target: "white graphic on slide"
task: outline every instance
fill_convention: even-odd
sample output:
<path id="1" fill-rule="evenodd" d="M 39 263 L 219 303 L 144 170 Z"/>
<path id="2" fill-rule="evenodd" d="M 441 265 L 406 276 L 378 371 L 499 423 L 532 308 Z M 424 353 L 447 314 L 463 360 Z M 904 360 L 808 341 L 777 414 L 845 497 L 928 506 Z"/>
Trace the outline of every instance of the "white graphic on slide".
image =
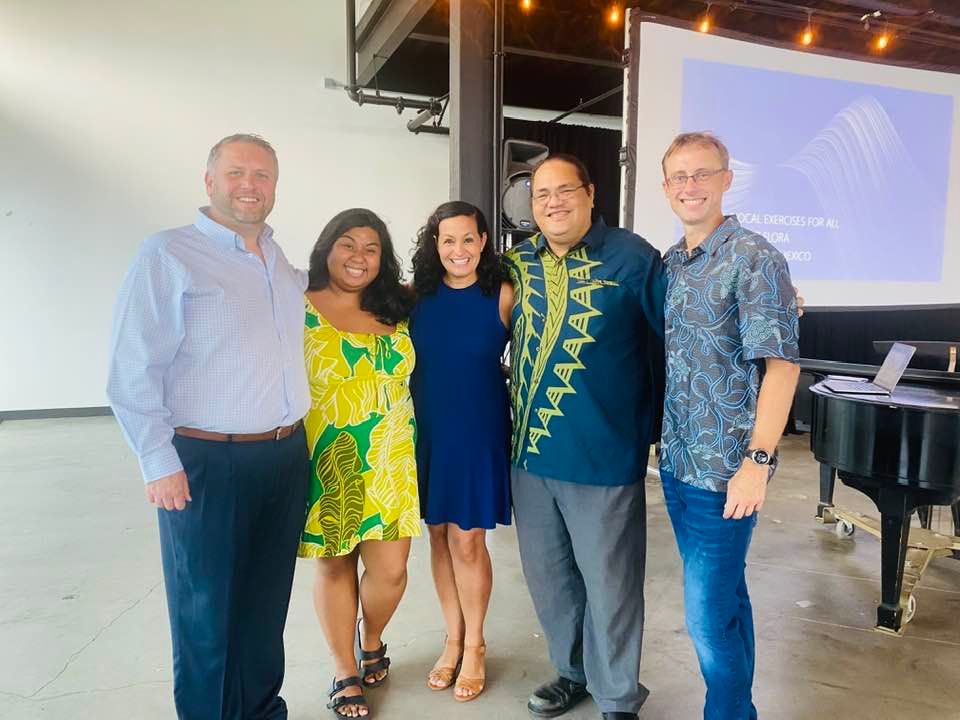
<path id="1" fill-rule="evenodd" d="M 897 201 L 906 193 L 926 193 L 926 184 L 910 156 L 902 139 L 883 106 L 874 97 L 861 97 L 836 115 L 826 127 L 798 153 L 781 165 L 803 174 L 810 182 L 826 215 L 844 219 L 848 225 L 846 240 L 868 251 L 870 241 L 882 235 L 891 224 L 896 224 Z M 864 202 L 864 196 L 872 198 L 868 204 Z"/>

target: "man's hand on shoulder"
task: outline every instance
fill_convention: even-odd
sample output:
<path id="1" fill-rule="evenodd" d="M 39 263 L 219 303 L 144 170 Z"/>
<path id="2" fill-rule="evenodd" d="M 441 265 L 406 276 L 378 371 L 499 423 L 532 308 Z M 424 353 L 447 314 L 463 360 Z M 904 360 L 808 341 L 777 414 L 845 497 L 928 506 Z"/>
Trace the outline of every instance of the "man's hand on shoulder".
<path id="1" fill-rule="evenodd" d="M 185 510 L 187 502 L 192 502 L 186 474 L 183 470 L 145 484 L 145 491 L 148 502 L 156 507 L 168 510 Z"/>
<path id="2" fill-rule="evenodd" d="M 794 293 L 795 292 L 798 310 L 798 317 L 802 317 L 804 314 L 805 299 L 801 294 L 800 296 L 799 289 L 795 286 L 793 286 Z"/>

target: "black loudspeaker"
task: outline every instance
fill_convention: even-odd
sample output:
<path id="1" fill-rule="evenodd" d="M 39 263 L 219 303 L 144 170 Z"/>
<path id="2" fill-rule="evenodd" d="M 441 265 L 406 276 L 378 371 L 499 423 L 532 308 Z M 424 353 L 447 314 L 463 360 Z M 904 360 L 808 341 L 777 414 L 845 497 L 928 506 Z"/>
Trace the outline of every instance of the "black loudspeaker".
<path id="1" fill-rule="evenodd" d="M 549 155 L 549 148 L 543 144 L 526 140 L 506 139 L 503 147 L 501 200 L 502 216 L 505 229 L 514 229 L 533 232 L 536 228 L 531 209 L 531 176 L 533 167 Z"/>

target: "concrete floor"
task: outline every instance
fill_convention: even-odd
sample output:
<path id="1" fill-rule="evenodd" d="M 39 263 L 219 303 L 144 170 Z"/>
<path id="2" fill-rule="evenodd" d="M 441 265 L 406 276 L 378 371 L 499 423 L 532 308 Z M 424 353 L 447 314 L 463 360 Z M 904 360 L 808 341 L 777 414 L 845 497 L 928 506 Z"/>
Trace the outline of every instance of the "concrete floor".
<path id="1" fill-rule="evenodd" d="M 144 500 L 134 459 L 111 418 L 3 422 L 0 426 L 0 673 L 0 718 L 140 719 L 173 718 L 170 651 L 154 512 Z M 759 642 L 755 699 L 762 718 L 807 720 L 815 717 L 960 719 L 960 560 L 935 560 L 917 591 L 918 613 L 902 638 L 887 637 L 871 630 L 879 594 L 879 542 L 861 533 L 846 542 L 814 521 L 818 475 L 804 436 L 785 440 L 785 457 L 754 538 L 748 568 Z M 441 624 L 430 577 L 426 538 L 414 542 L 409 589 L 387 634 L 394 663 L 390 684 L 369 694 L 377 718 L 527 718 L 524 702 L 531 688 L 553 675 L 521 573 L 513 530 L 507 527 L 490 535 L 496 580 L 488 625 L 488 689 L 480 701 L 460 706 L 446 693 L 427 692 L 423 681 L 442 640 Z M 649 525 L 646 631 L 642 678 L 652 691 L 641 718 L 700 718 L 703 688 L 692 648 L 683 627 L 678 557 L 656 479 L 648 481 Z M 296 720 L 329 716 L 322 703 L 332 671 L 310 601 L 311 564 L 299 562 L 287 632 L 288 663 L 284 695 Z M 874 513 L 867 498 L 841 486 L 837 503 Z M 600 717 L 593 704 L 586 701 L 566 717 L 574 720 Z"/>

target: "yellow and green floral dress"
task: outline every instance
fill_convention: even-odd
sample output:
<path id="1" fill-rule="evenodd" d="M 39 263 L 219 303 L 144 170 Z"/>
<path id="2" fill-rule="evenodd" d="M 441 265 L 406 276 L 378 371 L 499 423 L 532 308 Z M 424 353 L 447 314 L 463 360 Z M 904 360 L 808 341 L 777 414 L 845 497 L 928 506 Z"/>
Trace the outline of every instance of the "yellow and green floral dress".
<path id="1" fill-rule="evenodd" d="M 415 455 L 415 424 L 409 381 L 416 359 L 406 320 L 398 324 L 391 336 L 338 331 L 306 300 L 305 357 L 312 402 L 305 423 L 311 460 L 311 478 L 306 522 L 297 553 L 302 557 L 330 557 L 349 554 L 361 540 L 390 540 L 421 535 Z"/>

